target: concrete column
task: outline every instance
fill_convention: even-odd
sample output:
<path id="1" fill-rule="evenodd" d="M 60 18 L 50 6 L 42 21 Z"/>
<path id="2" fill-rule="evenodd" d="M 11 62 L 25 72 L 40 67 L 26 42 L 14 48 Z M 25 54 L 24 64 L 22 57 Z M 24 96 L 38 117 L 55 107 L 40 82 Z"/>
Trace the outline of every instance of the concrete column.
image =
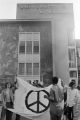
<path id="1" fill-rule="evenodd" d="M 56 76 L 56 72 L 55 59 L 55 46 L 56 48 L 55 43 L 54 30 L 54 20 L 51 21 L 51 25 L 52 29 L 51 27 L 52 31 L 52 54 L 53 58 L 52 56 L 53 60 L 53 76 Z"/>

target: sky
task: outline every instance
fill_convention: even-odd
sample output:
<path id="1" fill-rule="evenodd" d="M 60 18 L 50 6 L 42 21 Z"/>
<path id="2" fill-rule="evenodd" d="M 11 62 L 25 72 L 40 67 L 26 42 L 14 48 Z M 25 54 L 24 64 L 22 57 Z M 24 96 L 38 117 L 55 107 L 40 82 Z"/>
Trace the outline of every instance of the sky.
<path id="1" fill-rule="evenodd" d="M 16 19 L 16 13 L 17 3 L 73 3 L 74 7 L 73 5 L 74 11 L 74 15 L 75 26 L 75 30 L 74 34 L 75 32 L 75 37 L 76 39 L 80 39 L 80 0 L 0 0 L 0 19 Z"/>

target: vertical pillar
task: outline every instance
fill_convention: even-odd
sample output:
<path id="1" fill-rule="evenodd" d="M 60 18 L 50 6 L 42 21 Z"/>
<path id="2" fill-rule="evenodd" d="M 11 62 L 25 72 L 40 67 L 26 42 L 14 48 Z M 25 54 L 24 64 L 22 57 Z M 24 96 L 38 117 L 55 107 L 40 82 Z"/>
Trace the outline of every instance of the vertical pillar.
<path id="1" fill-rule="evenodd" d="M 55 47 L 55 43 L 54 32 L 54 22 L 55 21 L 51 20 L 51 25 L 52 29 L 51 27 L 52 35 L 52 52 L 53 64 L 53 76 L 56 76 L 56 72 L 55 59 L 55 49 L 56 51 Z"/>

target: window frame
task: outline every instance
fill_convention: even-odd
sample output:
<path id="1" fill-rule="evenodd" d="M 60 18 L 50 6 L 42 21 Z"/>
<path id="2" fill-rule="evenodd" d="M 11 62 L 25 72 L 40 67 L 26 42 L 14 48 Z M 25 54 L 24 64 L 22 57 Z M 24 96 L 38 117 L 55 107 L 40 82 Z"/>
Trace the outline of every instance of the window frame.
<path id="1" fill-rule="evenodd" d="M 25 46 L 25 41 L 19 41 L 19 54 L 25 54 L 26 51 L 22 52 L 20 52 L 20 46 L 21 42 L 24 42 L 24 48 Z"/>
<path id="2" fill-rule="evenodd" d="M 32 65 L 33 67 L 32 63 L 28 63 L 30 62 L 26 63 L 25 63 L 26 69 L 25 73 L 26 71 L 26 76 L 32 76 L 33 74 L 33 69 Z M 27 65 L 26 67 L 27 64 L 31 64 L 31 74 L 27 74 Z"/>
<path id="3" fill-rule="evenodd" d="M 33 63 L 33 75 L 35 76 L 36 75 L 40 75 L 40 64 L 37 62 L 35 63 Z M 38 74 L 34 74 L 34 64 L 38 64 L 39 66 L 38 70 L 39 72 Z"/>
<path id="4" fill-rule="evenodd" d="M 74 50 L 74 60 L 70 60 L 69 58 L 69 64 L 73 64 L 75 64 L 75 66 L 72 66 L 70 67 L 70 65 L 69 66 L 69 68 L 74 68 L 78 67 L 77 66 L 76 53 L 75 47 L 71 46 L 69 46 L 68 49 L 68 57 L 69 55 L 69 50 L 75 49 Z"/>
<path id="5" fill-rule="evenodd" d="M 27 75 L 26 72 L 27 74 L 26 67 L 26 63 L 29 63 L 29 61 L 23 60 L 25 61 L 20 61 L 19 59 L 19 55 L 23 54 L 22 53 L 19 53 L 19 49 L 20 43 L 21 41 L 25 41 L 25 53 L 22 55 L 26 56 L 27 55 L 35 56 L 33 55 L 39 55 L 40 57 L 40 32 L 19 32 L 19 36 L 18 49 L 18 75 L 21 76 L 40 76 L 40 59 L 38 62 L 32 61 L 32 75 Z M 31 52 L 31 54 L 27 54 L 26 49 L 27 44 L 26 46 L 27 41 L 31 41 L 32 38 L 32 54 Z M 37 75 L 33 75 L 33 63 L 39 63 L 39 74 Z M 19 64 L 24 62 L 25 64 L 25 74 L 24 75 L 20 75 L 19 72 Z M 35 41 L 39 41 L 39 52 L 38 53 L 34 53 L 33 50 L 33 42 Z M 33 37 L 30 39 L 26 40 L 26 37 L 24 37 L 28 35 L 25 35 L 30 33 L 32 36 Z M 34 39 L 35 33 L 37 35 L 38 34 L 37 38 L 39 39 Z M 20 35 L 21 33 L 23 37 L 21 38 L 20 39 Z M 23 40 L 23 38 L 24 38 L 24 39 Z"/>
<path id="6" fill-rule="evenodd" d="M 25 74 L 25 63 L 23 62 L 19 62 L 18 64 L 18 74 L 22 76 L 26 75 Z M 19 67 L 20 64 L 24 64 L 24 74 L 20 74 L 19 72 L 20 68 L 19 70 L 20 66 Z"/>

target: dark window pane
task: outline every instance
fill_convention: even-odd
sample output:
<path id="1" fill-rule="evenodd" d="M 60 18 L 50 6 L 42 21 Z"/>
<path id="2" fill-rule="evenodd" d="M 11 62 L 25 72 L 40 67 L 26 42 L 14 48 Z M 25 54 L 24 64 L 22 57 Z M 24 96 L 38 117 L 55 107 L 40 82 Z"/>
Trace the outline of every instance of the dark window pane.
<path id="1" fill-rule="evenodd" d="M 19 47 L 19 53 L 25 53 L 25 42 L 23 41 L 21 41 Z"/>
<path id="2" fill-rule="evenodd" d="M 39 63 L 33 63 L 33 75 L 39 75 Z"/>
<path id="3" fill-rule="evenodd" d="M 25 64 L 23 63 L 19 63 L 19 75 L 24 75 L 25 73 Z"/>
<path id="4" fill-rule="evenodd" d="M 39 41 L 34 41 L 33 44 L 33 53 L 39 53 Z"/>
<path id="5" fill-rule="evenodd" d="M 27 54 L 31 54 L 32 52 L 32 41 L 27 41 L 26 44 L 26 52 Z"/>
<path id="6" fill-rule="evenodd" d="M 77 77 L 77 71 L 70 71 L 70 77 Z"/>
<path id="7" fill-rule="evenodd" d="M 28 75 L 32 75 L 32 63 L 26 63 L 26 74 Z"/>

